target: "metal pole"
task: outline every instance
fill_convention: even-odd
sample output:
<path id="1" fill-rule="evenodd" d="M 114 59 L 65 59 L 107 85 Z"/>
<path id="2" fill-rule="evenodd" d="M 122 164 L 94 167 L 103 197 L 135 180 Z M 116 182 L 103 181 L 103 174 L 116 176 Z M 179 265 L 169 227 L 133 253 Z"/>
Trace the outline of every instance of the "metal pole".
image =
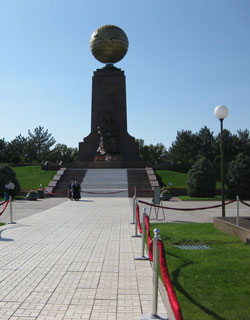
<path id="1" fill-rule="evenodd" d="M 157 315 L 158 297 L 158 275 L 159 257 L 158 243 L 159 237 L 159 229 L 154 229 L 154 233 L 155 235 L 153 239 L 153 288 L 152 307 L 152 316 L 156 316 Z"/>
<path id="2" fill-rule="evenodd" d="M 136 211 L 137 200 L 135 200 L 135 236 L 138 236 L 137 230 L 138 228 L 137 216 Z"/>
<path id="3" fill-rule="evenodd" d="M 239 225 L 239 196 L 236 196 L 237 204 L 237 211 L 236 224 Z"/>
<path id="4" fill-rule="evenodd" d="M 135 197 L 133 194 L 133 221 L 129 224 L 134 224 L 135 222 Z"/>
<path id="5" fill-rule="evenodd" d="M 136 212 L 136 207 L 138 203 L 138 202 L 135 198 L 134 216 L 135 222 L 135 235 L 131 236 L 134 237 L 141 237 L 141 235 L 138 235 L 137 229 L 138 229 L 137 217 Z"/>
<path id="6" fill-rule="evenodd" d="M 142 230 L 142 240 L 141 251 L 141 255 L 140 257 L 136 257 L 135 260 L 149 260 L 149 258 L 144 254 L 145 250 L 145 218 L 147 214 L 146 212 L 146 208 L 143 208 L 143 213 Z"/>
<path id="7" fill-rule="evenodd" d="M 144 252 L 145 254 L 145 220 L 146 212 L 146 208 L 143 208 L 142 226 L 142 242 L 141 253 L 141 257 L 145 257 Z"/>
<path id="8" fill-rule="evenodd" d="M 221 151 L 221 191 L 222 209 L 222 217 L 225 217 L 225 197 L 224 192 L 225 188 L 224 184 L 225 180 L 224 159 L 224 147 L 223 130 L 223 119 L 220 119 L 221 129 L 221 143 L 220 147 Z"/>
<path id="9" fill-rule="evenodd" d="M 10 211 L 10 224 L 13 224 L 12 211 L 12 196 L 9 196 Z"/>
<path id="10" fill-rule="evenodd" d="M 136 186 L 134 186 L 134 195 L 136 199 Z"/>

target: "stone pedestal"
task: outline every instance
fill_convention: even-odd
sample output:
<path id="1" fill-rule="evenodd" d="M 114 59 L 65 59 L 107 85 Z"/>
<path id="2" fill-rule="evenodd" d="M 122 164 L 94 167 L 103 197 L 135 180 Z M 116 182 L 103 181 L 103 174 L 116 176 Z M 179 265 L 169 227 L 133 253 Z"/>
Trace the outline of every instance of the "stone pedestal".
<path id="1" fill-rule="evenodd" d="M 126 93 L 126 88 L 124 72 L 121 70 L 111 65 L 95 71 L 92 80 L 92 104 L 91 127 L 91 132 L 83 141 L 79 143 L 79 160 L 90 162 L 95 161 L 100 154 L 100 131 L 104 130 L 112 132 L 110 140 L 112 144 L 111 153 L 118 155 L 121 161 L 130 162 L 139 162 L 139 146 L 134 137 L 130 136 L 127 131 Z"/>

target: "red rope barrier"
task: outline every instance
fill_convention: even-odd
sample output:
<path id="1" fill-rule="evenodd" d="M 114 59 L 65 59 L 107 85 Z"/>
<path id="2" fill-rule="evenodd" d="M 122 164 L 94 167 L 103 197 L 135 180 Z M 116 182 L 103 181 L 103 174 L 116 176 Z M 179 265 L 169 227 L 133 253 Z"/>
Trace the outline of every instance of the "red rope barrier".
<path id="1" fill-rule="evenodd" d="M 146 202 L 141 200 L 139 200 L 140 203 L 155 207 L 165 209 L 177 210 L 182 211 L 189 211 L 202 210 L 216 208 L 223 206 L 220 204 L 221 205 L 216 205 L 207 207 L 191 208 L 181 208 L 167 207 L 163 206 L 155 205 L 151 203 Z M 232 200 L 226 203 L 224 204 L 227 205 L 236 201 L 237 200 Z"/>
<path id="2" fill-rule="evenodd" d="M 89 194 L 114 194 L 124 192 L 129 191 L 129 189 L 125 189 L 125 190 L 116 191 L 112 192 L 93 192 L 81 190 L 81 192 L 83 192 Z"/>
<path id="3" fill-rule="evenodd" d="M 153 256 L 152 241 L 150 233 L 150 229 L 149 218 L 146 214 L 145 219 L 145 223 L 147 234 L 147 242 L 148 248 L 149 258 L 152 263 L 153 260 Z"/>
<path id="4" fill-rule="evenodd" d="M 60 195 L 68 191 L 67 190 L 66 188 L 65 190 L 64 190 L 61 192 L 57 193 L 53 193 L 49 192 L 46 190 L 45 191 L 47 194 L 52 195 Z"/>
<path id="5" fill-rule="evenodd" d="M 183 318 L 180 306 L 173 286 L 170 278 L 166 262 L 165 252 L 164 245 L 162 241 L 163 240 L 158 240 L 159 255 L 161 271 L 162 274 L 163 282 L 167 291 L 168 296 L 170 304 L 176 320 L 183 320 Z"/>
<path id="6" fill-rule="evenodd" d="M 136 205 L 136 211 L 137 219 L 137 223 L 138 229 L 140 234 L 142 234 L 142 230 L 140 220 L 140 216 L 139 207 L 140 206 Z"/>
<path id="7" fill-rule="evenodd" d="M 4 203 L 5 203 L 5 205 L 3 209 L 0 213 L 0 217 L 1 216 L 7 207 L 7 206 L 9 202 L 7 199 Z"/>
<path id="8" fill-rule="evenodd" d="M 0 203 L 0 206 L 6 203 L 7 200 L 4 200 L 4 201 Z"/>
<path id="9" fill-rule="evenodd" d="M 250 205 L 245 202 L 242 200 L 240 200 L 241 203 L 249 207 L 250 207 Z"/>

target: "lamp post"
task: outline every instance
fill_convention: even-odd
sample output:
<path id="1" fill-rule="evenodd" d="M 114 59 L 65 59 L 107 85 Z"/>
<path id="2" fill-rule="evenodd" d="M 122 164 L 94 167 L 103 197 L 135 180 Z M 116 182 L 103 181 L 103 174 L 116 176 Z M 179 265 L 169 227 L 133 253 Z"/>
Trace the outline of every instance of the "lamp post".
<path id="1" fill-rule="evenodd" d="M 223 121 L 228 115 L 228 109 L 226 106 L 222 105 L 218 105 L 214 110 L 214 115 L 220 120 L 221 138 L 220 144 L 221 158 L 221 188 L 222 208 L 222 217 L 225 217 L 225 196 L 224 192 L 225 188 L 225 183 L 224 156 L 224 150 L 223 131 Z"/>

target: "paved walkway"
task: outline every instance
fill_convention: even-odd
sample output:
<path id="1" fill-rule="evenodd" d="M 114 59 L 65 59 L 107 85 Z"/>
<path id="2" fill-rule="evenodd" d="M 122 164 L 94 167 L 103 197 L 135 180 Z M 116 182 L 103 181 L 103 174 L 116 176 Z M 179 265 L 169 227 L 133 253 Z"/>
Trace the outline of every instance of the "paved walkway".
<path id="1" fill-rule="evenodd" d="M 130 198 L 92 198 L 76 202 L 68 200 L 54 207 L 19 220 L 16 225 L 7 225 L 0 227 L 0 320 L 35 319 L 43 320 L 56 319 L 89 319 L 93 320 L 106 319 L 140 319 L 142 314 L 151 314 L 151 293 L 152 273 L 150 263 L 146 261 L 135 261 L 133 257 L 140 256 L 141 239 L 131 237 L 135 227 L 130 224 L 132 215 Z M 159 294 L 159 314 L 168 317 Z M 13 202 L 13 213 L 18 210 L 19 202 Z"/>
<path id="2" fill-rule="evenodd" d="M 151 314 L 152 298 L 152 271 L 149 261 L 135 261 L 133 257 L 140 256 L 141 239 L 131 237 L 134 232 L 134 225 L 130 224 L 132 217 L 131 199 L 125 198 L 86 198 L 76 203 L 66 199 L 46 199 L 35 202 L 27 201 L 14 201 L 13 206 L 14 221 L 18 224 L 6 224 L 0 228 L 0 320 L 35 319 L 43 320 L 58 319 L 85 319 L 98 320 L 141 319 L 141 314 Z M 197 211 L 183 211 L 165 210 L 166 221 L 187 222 L 212 222 L 213 216 L 221 216 L 221 208 Z M 216 202 L 183 202 L 173 200 L 162 204 L 169 206 L 183 208 L 204 207 L 216 204 Z M 236 216 L 236 203 L 226 206 L 226 216 Z M 167 316 L 160 294 L 158 313 L 166 318 Z M 240 204 L 240 214 L 249 216 L 250 209 Z M 8 220 L 8 208 L 5 217 L 1 217 L 0 221 Z M 144 206 L 149 210 L 147 206 L 140 204 L 140 209 Z"/>

